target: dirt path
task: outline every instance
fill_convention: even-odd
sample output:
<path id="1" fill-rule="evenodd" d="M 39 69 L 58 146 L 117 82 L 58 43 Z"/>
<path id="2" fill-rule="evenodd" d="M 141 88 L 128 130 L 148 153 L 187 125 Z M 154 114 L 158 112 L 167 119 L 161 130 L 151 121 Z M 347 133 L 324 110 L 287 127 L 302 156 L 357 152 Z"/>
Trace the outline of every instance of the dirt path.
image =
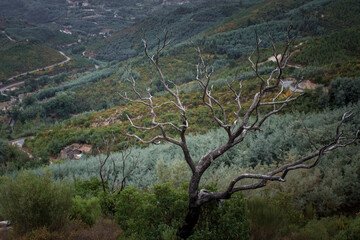
<path id="1" fill-rule="evenodd" d="M 305 80 L 300 83 L 296 89 L 293 85 L 297 84 L 296 83 L 296 79 L 292 78 L 285 78 L 285 79 L 280 82 L 280 83 L 283 87 L 292 90 L 290 91 L 300 92 L 304 92 L 304 89 L 310 89 L 314 90 L 317 85 L 313 83 L 309 80 Z M 258 64 L 260 66 L 268 62 L 276 62 L 276 58 L 281 59 L 282 54 L 278 54 L 276 57 L 274 56 L 269 57 L 267 60 Z M 289 55 L 292 55 L 298 52 L 300 52 L 300 49 L 297 49 L 305 42 L 300 42 L 299 44 L 294 46 L 295 50 Z M 293 67 L 299 69 L 305 67 L 299 64 L 291 64 L 287 63 L 286 67 Z"/>
<path id="2" fill-rule="evenodd" d="M 276 56 L 272 56 L 270 57 L 265 61 L 257 64 L 260 66 L 263 65 L 268 62 L 276 62 L 276 58 L 274 57 Z M 290 53 L 290 56 L 298 52 L 300 52 L 300 49 L 297 49 L 304 44 L 304 42 L 300 42 L 299 44 L 294 46 L 295 50 Z M 289 62 L 286 66 L 290 67 L 299 68 L 303 68 L 303 66 L 299 64 L 289 64 Z M 277 59 L 281 59 L 282 54 L 278 54 L 276 57 L 277 57 Z"/>
<path id="3" fill-rule="evenodd" d="M 10 41 L 15 42 L 15 40 L 10 37 L 5 31 L 2 31 L 2 32 Z"/>

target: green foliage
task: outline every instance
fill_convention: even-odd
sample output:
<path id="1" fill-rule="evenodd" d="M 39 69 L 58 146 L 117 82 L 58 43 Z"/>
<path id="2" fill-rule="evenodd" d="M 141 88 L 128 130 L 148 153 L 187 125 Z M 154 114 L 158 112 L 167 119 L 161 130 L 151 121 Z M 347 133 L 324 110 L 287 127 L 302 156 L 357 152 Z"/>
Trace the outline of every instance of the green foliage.
<path id="1" fill-rule="evenodd" d="M 175 234 L 184 219 L 187 210 L 188 202 L 188 197 L 185 189 L 176 189 L 169 184 L 153 186 L 153 193 L 142 192 L 130 186 L 120 193 L 117 199 L 116 211 L 115 215 L 118 223 L 124 232 L 124 238 L 129 239 L 175 239 Z M 236 236 L 236 239 L 248 239 L 248 223 L 245 216 L 245 203 L 241 196 L 235 194 L 233 198 L 224 202 L 221 208 L 218 208 L 216 202 L 208 204 L 203 207 L 200 219 L 194 234 L 190 239 L 206 239 L 208 235 L 216 239 L 232 239 Z"/>
<path id="2" fill-rule="evenodd" d="M 74 180 L 75 186 L 75 193 L 76 195 L 81 197 L 82 198 L 94 197 L 98 196 L 99 193 L 103 191 L 102 188 L 102 183 L 100 179 L 95 177 L 88 180 L 80 180 L 76 179 Z"/>
<path id="3" fill-rule="evenodd" d="M 300 211 L 295 210 L 291 204 L 291 199 L 290 197 L 280 193 L 278 193 L 276 197 L 272 198 L 265 197 L 263 198 L 251 198 L 248 202 L 247 206 L 248 210 L 248 217 L 251 223 L 252 235 L 255 239 L 278 239 L 282 236 L 290 233 L 300 225 L 300 227 L 304 220 L 302 215 Z"/>
<path id="4" fill-rule="evenodd" d="M 0 190 L 0 211 L 2 215 L 13 223 L 17 231 L 24 233 L 43 226 L 49 227 L 51 229 L 56 229 L 62 226 L 65 222 L 68 216 L 71 205 L 72 189 L 68 186 L 60 182 L 53 182 L 49 173 L 47 173 L 42 177 L 34 175 L 29 172 L 20 172 L 16 179 L 6 178 L 2 179 Z"/>
<path id="5" fill-rule="evenodd" d="M 54 114 L 56 118 L 61 118 L 61 119 L 69 117 L 71 113 L 74 113 L 76 109 L 74 104 L 75 94 L 70 92 L 64 93 L 66 92 L 61 92 L 54 98 L 42 104 L 47 114 Z"/>
<path id="6" fill-rule="evenodd" d="M 8 143 L 8 142 L 0 139 L 0 175 L 6 174 L 6 173 L 14 171 L 18 171 L 21 169 L 26 169 L 39 167 L 46 162 L 40 160 L 38 159 L 30 158 L 27 153 L 19 149 L 19 147 L 13 145 Z"/>
<path id="7" fill-rule="evenodd" d="M 20 26 L 22 27 L 10 27 L 6 29 L 6 31 L 9 35 L 18 40 L 34 39 L 39 40 L 44 43 L 56 45 L 65 44 L 70 43 L 75 41 L 74 37 L 70 35 L 62 33 L 57 30 L 42 26 L 40 27 L 26 27 Z"/>
<path id="8" fill-rule="evenodd" d="M 170 183 L 174 184 L 175 187 L 180 187 L 186 180 L 190 179 L 191 175 L 191 172 L 186 162 L 182 160 L 175 160 L 170 164 L 165 164 L 164 160 L 160 159 L 157 163 L 155 167 L 156 169 L 156 175 L 160 183 Z"/>
<path id="9" fill-rule="evenodd" d="M 304 239 L 315 240 L 319 240 L 338 239 L 337 236 L 341 235 L 344 230 L 348 228 L 349 223 L 353 221 L 342 216 L 335 216 L 333 217 L 323 218 L 317 219 L 313 219 L 309 221 L 303 226 L 295 232 L 291 233 L 291 239 L 299 240 Z"/>
<path id="10" fill-rule="evenodd" d="M 95 224 L 99 215 L 100 215 L 101 210 L 100 208 L 99 199 L 95 197 L 93 197 L 89 199 L 84 199 L 79 196 L 75 196 L 72 201 L 72 209 L 70 215 L 70 219 L 77 220 L 81 221 L 87 225 L 91 226 Z"/>
<path id="11" fill-rule="evenodd" d="M 94 82 L 98 81 L 111 75 L 115 70 L 112 68 L 106 68 L 101 70 L 88 74 L 70 82 L 64 84 L 60 86 L 43 90 L 44 92 L 45 93 L 40 92 L 37 96 L 38 99 L 41 100 L 55 96 L 55 93 L 60 92 L 67 91 L 65 90 L 70 90 L 74 91 L 74 90 L 79 88 L 84 87 Z"/>
<path id="12" fill-rule="evenodd" d="M 192 239 L 222 239 L 220 240 L 235 239 L 244 240 L 249 239 L 250 233 L 249 229 L 250 225 L 246 217 L 246 207 L 245 200 L 243 199 L 241 194 L 233 194 L 230 200 L 225 200 L 219 208 L 218 204 L 214 201 L 209 203 L 203 206 L 201 215 L 198 223 L 196 228 L 196 232 L 189 238 Z"/>
<path id="13" fill-rule="evenodd" d="M 115 205 L 117 194 L 115 193 L 110 193 L 107 183 L 106 184 L 106 191 L 103 191 L 102 187 L 102 183 L 98 176 L 97 177 L 93 177 L 89 180 L 84 180 L 76 179 L 74 180 L 75 188 L 75 194 L 80 197 L 84 199 L 92 198 L 96 197 L 98 199 L 98 203 L 102 214 L 104 216 L 114 215 L 115 213 Z M 76 218 L 76 216 L 72 217 Z M 98 214 L 98 212 L 95 213 Z"/>
<path id="14" fill-rule="evenodd" d="M 100 203 L 101 211 L 102 215 L 107 216 L 114 216 L 116 212 L 116 206 L 117 193 L 110 193 L 109 191 L 103 192 L 105 191 L 101 191 L 98 195 L 98 196 Z"/>
<path id="15" fill-rule="evenodd" d="M 354 26 L 358 26 L 360 23 L 359 15 L 360 9 L 360 3 L 356 0 L 336 0 L 327 5 L 325 9 L 323 25 L 328 29 L 333 30 L 341 30 L 345 27 Z"/>
<path id="16" fill-rule="evenodd" d="M 343 230 L 336 235 L 334 239 L 339 240 L 357 240 L 360 235 L 360 217 L 358 216 L 357 218 L 352 221 L 347 229 Z"/>
<path id="17" fill-rule="evenodd" d="M 77 91 L 83 87 L 105 78 L 113 73 L 115 69 L 107 68 L 78 78 L 70 82 L 67 82 L 59 86 L 45 89 L 34 95 L 25 98 L 22 111 L 17 111 L 15 116 L 13 116 L 14 120 L 19 120 L 24 123 L 27 120 L 35 119 L 38 115 L 42 118 L 50 118 L 64 119 L 69 118 L 70 114 L 79 113 L 87 110 L 91 110 L 78 96 Z M 44 81 L 48 84 L 53 83 L 59 84 L 67 80 L 68 78 L 66 74 L 60 74 L 47 81 L 43 79 L 39 79 L 39 82 L 34 80 L 26 80 L 25 83 L 27 89 L 34 90 L 39 87 L 40 81 Z M 11 112 L 15 112 L 14 108 Z"/>
<path id="18" fill-rule="evenodd" d="M 332 106 L 340 107 L 345 106 L 350 103 L 354 104 L 358 102 L 360 98 L 360 77 L 356 77 L 358 78 L 337 78 L 331 82 L 330 86 L 329 87 L 329 104 Z"/>
<path id="19" fill-rule="evenodd" d="M 354 27 L 329 34 L 318 38 L 309 39 L 304 45 L 300 52 L 296 53 L 290 60 L 303 64 L 328 64 L 332 63 L 334 65 L 337 63 L 342 63 L 350 61 L 355 61 L 359 56 L 359 51 L 360 38 L 359 27 Z"/>

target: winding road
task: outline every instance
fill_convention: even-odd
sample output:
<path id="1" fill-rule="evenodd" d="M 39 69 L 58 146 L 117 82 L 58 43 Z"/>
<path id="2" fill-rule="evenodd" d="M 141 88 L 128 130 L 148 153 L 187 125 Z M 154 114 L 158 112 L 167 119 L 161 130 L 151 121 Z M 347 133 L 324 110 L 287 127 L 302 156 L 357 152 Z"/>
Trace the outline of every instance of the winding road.
<path id="1" fill-rule="evenodd" d="M 66 58 L 66 60 L 64 60 L 58 63 L 53 64 L 45 67 L 40 68 L 30 71 L 16 75 L 9 78 L 8 77 L 8 81 L 18 77 L 21 76 L 32 73 L 45 69 L 46 69 L 57 66 L 58 65 L 60 65 L 67 62 L 71 60 L 71 58 L 65 55 L 63 52 L 60 51 L 58 52 Z"/>
<path id="2" fill-rule="evenodd" d="M 45 67 L 40 68 L 16 75 L 11 77 L 6 80 L 9 81 L 10 81 L 17 77 L 32 73 L 34 73 L 41 70 L 45 69 L 49 69 L 49 68 L 57 66 L 65 63 L 71 60 L 71 58 L 66 55 L 61 51 L 58 52 L 66 58 L 66 59 L 58 63 L 53 64 Z M 23 84 L 24 82 L 25 81 L 20 81 L 22 82 L 19 82 L 5 86 L 5 87 L 0 88 L 0 94 L 6 96 L 7 96 L 4 92 L 6 89 Z"/>
<path id="3" fill-rule="evenodd" d="M 0 88 L 0 94 L 4 96 L 6 96 L 8 95 L 3 92 L 6 90 L 6 89 L 14 87 L 20 85 L 24 83 L 24 81 L 20 81 L 22 82 L 19 82 L 5 86 L 5 87 Z"/>

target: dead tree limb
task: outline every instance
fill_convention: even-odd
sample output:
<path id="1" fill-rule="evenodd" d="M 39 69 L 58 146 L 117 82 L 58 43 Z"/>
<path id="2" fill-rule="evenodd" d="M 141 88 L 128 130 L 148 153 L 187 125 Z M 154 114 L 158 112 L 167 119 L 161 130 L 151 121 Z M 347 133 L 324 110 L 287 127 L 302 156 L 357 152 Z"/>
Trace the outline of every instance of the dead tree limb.
<path id="1" fill-rule="evenodd" d="M 112 148 L 114 147 L 115 139 L 114 133 L 111 138 L 102 137 L 103 150 L 99 147 L 97 147 L 99 167 L 99 174 L 102 185 L 103 192 L 109 191 L 111 193 L 117 192 L 121 192 L 125 188 L 127 179 L 132 175 L 138 166 L 140 160 L 139 156 L 133 156 L 132 148 L 128 147 L 131 145 L 125 139 L 125 147 L 120 151 L 121 159 L 115 159 L 115 157 L 111 155 Z M 109 187 L 109 180 L 112 180 Z M 121 166 L 118 165 L 120 162 Z M 130 159 L 132 160 L 130 164 Z"/>

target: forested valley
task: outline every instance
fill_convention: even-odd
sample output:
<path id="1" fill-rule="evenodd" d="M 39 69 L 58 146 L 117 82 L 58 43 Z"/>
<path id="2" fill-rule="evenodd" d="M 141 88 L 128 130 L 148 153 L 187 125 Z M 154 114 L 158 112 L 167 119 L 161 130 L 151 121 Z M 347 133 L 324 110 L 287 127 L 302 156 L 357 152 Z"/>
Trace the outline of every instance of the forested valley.
<path id="1" fill-rule="evenodd" d="M 0 239 L 45 240 L 86 239 L 207 239 L 278 239 L 282 240 L 319 239 L 358 240 L 360 234 L 360 2 L 356 0 L 195 0 L 138 0 L 134 1 L 96 0 L 1 0 L 0 5 Z"/>

